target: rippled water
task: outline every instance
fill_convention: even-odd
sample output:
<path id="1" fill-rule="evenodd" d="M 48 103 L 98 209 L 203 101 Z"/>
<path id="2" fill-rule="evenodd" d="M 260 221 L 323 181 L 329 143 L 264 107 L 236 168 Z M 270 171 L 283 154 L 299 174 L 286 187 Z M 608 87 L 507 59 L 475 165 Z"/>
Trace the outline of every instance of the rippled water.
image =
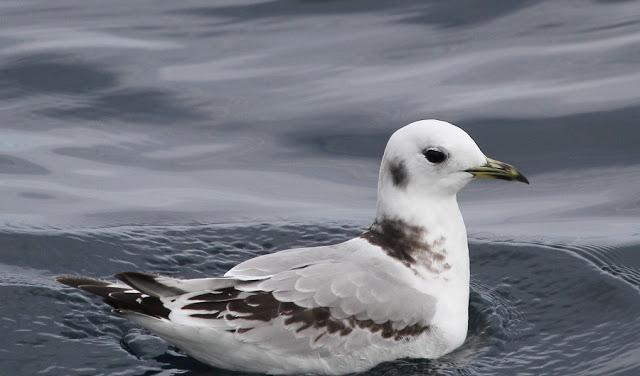
<path id="1" fill-rule="evenodd" d="M 531 186 L 494 183 L 474 183 L 460 196 L 471 238 L 472 278 L 470 337 L 461 349 L 438 361 L 409 360 L 380 365 L 370 375 L 640 375 L 640 223 L 640 133 L 636 124 L 640 116 L 640 6 L 634 1 L 468 1 L 328 1 L 312 0 L 137 2 L 60 1 L 1 1 L 0 46 L 0 284 L 0 375 L 118 375 L 229 374 L 197 363 L 150 334 L 113 315 L 97 300 L 54 284 L 52 277 L 66 272 L 104 277 L 121 270 L 140 270 L 178 276 L 219 275 L 238 262 L 253 256 L 289 247 L 332 243 L 349 238 L 366 227 L 374 212 L 377 166 L 385 141 L 394 129 L 419 118 L 444 118 L 465 128 L 487 154 L 516 165 L 533 181 Z"/>

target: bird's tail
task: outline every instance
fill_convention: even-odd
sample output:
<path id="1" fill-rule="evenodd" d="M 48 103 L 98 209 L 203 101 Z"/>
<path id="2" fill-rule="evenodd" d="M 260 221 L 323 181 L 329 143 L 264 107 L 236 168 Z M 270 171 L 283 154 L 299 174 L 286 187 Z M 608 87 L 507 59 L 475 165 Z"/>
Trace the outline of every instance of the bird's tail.
<path id="1" fill-rule="evenodd" d="M 55 278 L 59 283 L 98 295 L 118 313 L 125 314 L 132 312 L 162 319 L 168 319 L 169 315 L 171 311 L 164 305 L 160 298 L 165 296 L 176 295 L 180 293 L 179 289 L 166 286 L 156 281 L 157 277 L 147 274 L 133 272 L 121 273 L 114 276 L 127 285 L 113 283 L 102 280 L 79 276 L 62 276 Z"/>
<path id="2" fill-rule="evenodd" d="M 135 313 L 162 319 L 168 319 L 172 309 L 167 306 L 174 297 L 191 292 L 204 291 L 213 292 L 236 286 L 241 281 L 231 278 L 220 277 L 214 278 L 190 279 L 183 280 L 136 272 L 117 273 L 115 277 L 123 283 L 113 283 L 102 280 L 79 276 L 61 276 L 56 278 L 57 281 L 68 286 L 92 293 L 99 296 L 118 313 L 126 315 Z"/>

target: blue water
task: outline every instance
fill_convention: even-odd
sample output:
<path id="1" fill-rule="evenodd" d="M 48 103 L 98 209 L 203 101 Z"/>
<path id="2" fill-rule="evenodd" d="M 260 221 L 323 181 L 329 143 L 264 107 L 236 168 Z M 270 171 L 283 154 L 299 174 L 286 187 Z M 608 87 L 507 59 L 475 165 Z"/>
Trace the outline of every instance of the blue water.
<path id="1" fill-rule="evenodd" d="M 136 270 L 186 277 L 218 275 L 244 259 L 289 247 L 334 243 L 354 236 L 368 225 L 374 212 L 377 166 L 387 138 L 398 127 L 424 117 L 452 121 L 468 131 L 487 155 L 516 165 L 533 183 L 529 186 L 499 182 L 477 182 L 459 197 L 471 239 L 472 289 L 470 336 L 462 348 L 439 360 L 404 360 L 380 365 L 367 375 L 640 375 L 640 170 L 640 73 L 640 7 L 636 1 L 397 1 L 243 0 L 174 2 L 170 1 L 0 1 L 0 291 L 0 375 L 207 375 L 233 374 L 197 363 L 151 334 L 111 314 L 97 299 L 61 287 L 52 280 L 55 275 L 71 273 L 107 278 L 117 271 Z"/>

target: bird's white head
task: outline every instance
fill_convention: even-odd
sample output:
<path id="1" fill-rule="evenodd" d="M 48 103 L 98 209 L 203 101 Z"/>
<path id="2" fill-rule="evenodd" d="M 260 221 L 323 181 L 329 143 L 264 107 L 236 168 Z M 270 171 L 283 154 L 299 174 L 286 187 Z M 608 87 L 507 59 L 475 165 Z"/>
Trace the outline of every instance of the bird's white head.
<path id="1" fill-rule="evenodd" d="M 493 178 L 526 182 L 526 178 L 512 166 L 486 157 L 474 141 L 465 131 L 447 122 L 432 119 L 414 122 L 396 131 L 388 141 L 381 165 L 378 191 L 379 201 L 385 197 L 397 204 L 403 198 L 410 199 L 413 204 L 422 198 L 434 200 L 455 199 L 456 193 L 474 178 Z"/>

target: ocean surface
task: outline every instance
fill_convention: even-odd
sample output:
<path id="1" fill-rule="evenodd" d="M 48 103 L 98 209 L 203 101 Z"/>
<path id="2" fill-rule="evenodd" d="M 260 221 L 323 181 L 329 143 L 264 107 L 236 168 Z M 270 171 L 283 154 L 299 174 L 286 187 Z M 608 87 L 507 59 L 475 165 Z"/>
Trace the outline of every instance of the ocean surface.
<path id="1" fill-rule="evenodd" d="M 363 0 L 161 1 L 31 0 L 0 3 L 0 375 L 240 375 L 200 364 L 151 334 L 114 315 L 97 299 L 58 285 L 52 278 L 63 273 L 107 278 L 117 271 L 136 270 L 185 277 L 218 275 L 245 259 L 286 248 L 339 242 L 358 234 L 369 225 L 374 213 L 378 164 L 387 138 L 397 128 L 421 118 L 440 118 L 464 127 L 488 156 L 516 165 L 531 180 L 531 185 L 475 181 L 459 196 L 469 233 L 472 270 L 469 337 L 463 347 L 439 360 L 403 360 L 382 364 L 364 375 L 640 375 L 640 46 L 640 5 L 637 1 L 573 0 L 447 0 Z"/>

